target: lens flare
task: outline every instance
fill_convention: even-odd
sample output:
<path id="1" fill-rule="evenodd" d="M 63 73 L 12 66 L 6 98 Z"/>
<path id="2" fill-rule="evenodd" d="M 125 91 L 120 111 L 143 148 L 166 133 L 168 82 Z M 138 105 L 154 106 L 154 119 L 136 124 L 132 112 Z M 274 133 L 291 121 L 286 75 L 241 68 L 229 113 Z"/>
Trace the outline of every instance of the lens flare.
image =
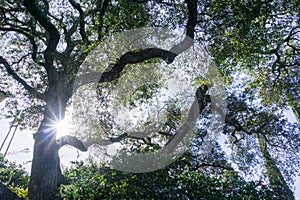
<path id="1" fill-rule="evenodd" d="M 65 135 L 68 135 L 69 133 L 69 125 L 68 121 L 64 120 L 60 120 L 62 121 L 58 121 L 55 125 L 55 128 L 57 132 L 57 136 L 56 137 L 57 139 Z"/>

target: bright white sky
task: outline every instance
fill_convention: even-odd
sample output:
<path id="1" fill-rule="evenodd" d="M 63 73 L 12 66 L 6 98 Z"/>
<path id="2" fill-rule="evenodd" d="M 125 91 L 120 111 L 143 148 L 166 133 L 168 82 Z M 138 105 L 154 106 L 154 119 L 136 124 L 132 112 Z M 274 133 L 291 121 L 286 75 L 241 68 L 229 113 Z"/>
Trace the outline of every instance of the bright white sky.
<path id="1" fill-rule="evenodd" d="M 21 164 L 29 173 L 31 168 L 31 162 L 33 153 L 33 149 L 34 141 L 32 136 L 33 132 L 26 130 L 21 131 L 17 130 L 11 144 L 7 154 L 5 158 L 18 164 Z M 64 146 L 59 152 L 61 160 L 61 167 L 64 168 L 70 165 L 70 161 L 80 160 L 84 160 L 88 157 L 89 153 L 78 152 L 75 148 L 68 146 Z M 0 144 L 1 146 L 9 129 L 9 125 L 12 119 L 2 119 L 0 122 Z M 11 138 L 13 130 L 12 130 L 3 147 L 0 153 L 4 154 L 7 148 L 7 146 Z M 0 103 L 0 109 L 5 105 L 5 101 Z"/>
<path id="2" fill-rule="evenodd" d="M 21 165 L 29 172 L 30 172 L 32 156 L 33 154 L 33 147 L 34 141 L 32 136 L 32 132 L 28 131 L 21 131 L 17 130 L 17 131 L 6 156 L 6 160 L 7 159 Z M 89 153 L 84 153 L 79 151 L 72 147 L 63 147 L 59 152 L 61 160 L 61 166 L 63 169 L 70 166 L 70 161 L 80 160 L 84 160 L 89 157 Z M 9 129 L 9 124 L 13 119 L 7 119 L 5 120 L 0 120 L 0 145 L 1 145 Z M 296 192 L 295 194 L 296 200 L 300 200 L 300 175 L 296 181 Z M 0 153 L 4 153 L 11 137 L 8 137 L 6 143 Z M 4 107 L 5 101 L 0 103 L 0 108 Z M 292 120 L 293 117 L 288 116 Z"/>

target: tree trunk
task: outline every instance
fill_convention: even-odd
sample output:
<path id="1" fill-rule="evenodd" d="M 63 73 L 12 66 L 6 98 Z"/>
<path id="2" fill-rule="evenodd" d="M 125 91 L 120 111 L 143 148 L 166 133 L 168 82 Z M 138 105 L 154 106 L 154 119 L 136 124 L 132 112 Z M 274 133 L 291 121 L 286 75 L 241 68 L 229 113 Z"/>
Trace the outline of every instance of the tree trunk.
<path id="1" fill-rule="evenodd" d="M 294 114 L 298 124 L 300 125 L 300 105 L 296 105 L 298 106 L 291 106 L 292 110 Z"/>
<path id="2" fill-rule="evenodd" d="M 258 135 L 258 139 L 260 147 L 260 149 L 264 159 L 264 164 L 266 168 L 268 178 L 271 185 L 275 185 L 279 184 L 284 187 L 287 191 L 288 195 L 294 200 L 293 193 L 287 184 L 282 175 L 275 162 L 271 156 L 268 150 L 268 148 L 264 138 L 263 137 Z"/>
<path id="3" fill-rule="evenodd" d="M 57 120 L 60 120 L 64 118 L 64 112 L 65 114 L 67 100 L 63 100 L 58 98 L 47 101 L 47 106 L 44 112 L 44 118 L 37 132 L 34 136 L 35 141 L 34 148 L 29 189 L 28 193 L 31 200 L 37 200 L 60 199 L 58 191 L 58 186 L 62 183 L 63 179 L 60 167 L 60 162 L 58 154 L 58 146 L 56 142 L 56 131 L 53 126 Z"/>

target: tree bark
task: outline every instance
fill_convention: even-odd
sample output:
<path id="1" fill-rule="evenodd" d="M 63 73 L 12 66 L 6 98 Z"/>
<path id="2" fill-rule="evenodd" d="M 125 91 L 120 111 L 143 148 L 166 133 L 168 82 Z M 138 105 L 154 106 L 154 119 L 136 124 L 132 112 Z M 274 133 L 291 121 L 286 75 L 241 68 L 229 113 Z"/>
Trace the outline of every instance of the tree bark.
<path id="1" fill-rule="evenodd" d="M 56 131 L 53 126 L 55 122 L 64 118 L 64 114 L 66 109 L 67 101 L 66 99 L 57 98 L 47 101 L 47 106 L 44 112 L 44 118 L 37 132 L 34 136 L 35 141 L 34 146 L 33 158 L 32 163 L 31 174 L 28 193 L 31 200 L 45 200 L 60 199 L 58 190 L 58 186 L 65 181 L 60 168 L 60 160 L 58 154 L 59 148 L 56 141 Z"/>
<path id="2" fill-rule="evenodd" d="M 291 106 L 292 110 L 294 114 L 298 124 L 300 125 L 300 105 L 296 105 L 298 106 Z"/>
<path id="3" fill-rule="evenodd" d="M 293 194 L 293 193 L 289 187 L 284 179 L 284 178 L 270 154 L 265 140 L 263 137 L 258 135 L 258 138 L 260 149 L 264 159 L 264 164 L 266 168 L 268 178 L 271 185 L 275 185 L 279 184 L 284 187 L 288 194 L 291 199 L 294 199 Z"/>
<path id="4" fill-rule="evenodd" d="M 0 104 L 6 97 L 6 96 L 4 92 L 0 91 Z"/>

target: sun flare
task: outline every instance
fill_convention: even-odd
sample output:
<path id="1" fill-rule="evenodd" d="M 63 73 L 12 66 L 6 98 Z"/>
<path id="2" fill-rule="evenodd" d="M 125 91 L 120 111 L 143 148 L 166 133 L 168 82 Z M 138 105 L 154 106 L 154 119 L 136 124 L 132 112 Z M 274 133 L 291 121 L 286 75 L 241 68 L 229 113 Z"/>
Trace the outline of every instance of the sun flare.
<path id="1" fill-rule="evenodd" d="M 69 125 L 68 121 L 64 119 L 65 120 L 58 121 L 55 126 L 55 128 L 57 132 L 57 134 L 56 138 L 60 138 L 61 137 L 69 134 Z"/>

